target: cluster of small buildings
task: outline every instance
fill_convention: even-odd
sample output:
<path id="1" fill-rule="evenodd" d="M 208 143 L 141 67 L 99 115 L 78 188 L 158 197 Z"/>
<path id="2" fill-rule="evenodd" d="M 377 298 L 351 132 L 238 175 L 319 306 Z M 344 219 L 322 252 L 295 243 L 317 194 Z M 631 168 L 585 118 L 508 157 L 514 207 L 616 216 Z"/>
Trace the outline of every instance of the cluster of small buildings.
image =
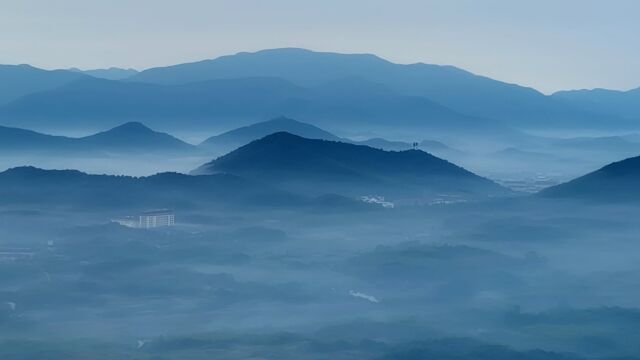
<path id="1" fill-rule="evenodd" d="M 171 226 L 175 225 L 175 215 L 171 210 L 165 209 L 160 210 L 156 210 L 143 212 L 138 215 L 112 219 L 112 221 L 126 227 L 146 229 Z"/>

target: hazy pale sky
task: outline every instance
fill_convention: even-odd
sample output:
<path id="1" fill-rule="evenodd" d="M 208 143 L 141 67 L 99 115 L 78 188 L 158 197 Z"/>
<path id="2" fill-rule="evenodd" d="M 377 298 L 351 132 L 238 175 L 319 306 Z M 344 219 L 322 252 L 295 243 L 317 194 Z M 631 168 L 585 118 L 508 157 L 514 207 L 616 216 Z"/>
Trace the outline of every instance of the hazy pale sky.
<path id="1" fill-rule="evenodd" d="M 317 0 L 68 0 L 0 0 L 0 63 L 9 64 L 26 63 L 45 68 L 95 68 L 111 66 L 145 68 L 199 60 L 237 52 L 280 47 L 301 47 L 315 50 L 358 53 L 373 53 L 395 62 L 404 63 L 420 62 L 453 65 L 501 80 L 534 87 L 545 92 L 561 89 L 602 87 L 626 89 L 640 86 L 640 0 Z"/>

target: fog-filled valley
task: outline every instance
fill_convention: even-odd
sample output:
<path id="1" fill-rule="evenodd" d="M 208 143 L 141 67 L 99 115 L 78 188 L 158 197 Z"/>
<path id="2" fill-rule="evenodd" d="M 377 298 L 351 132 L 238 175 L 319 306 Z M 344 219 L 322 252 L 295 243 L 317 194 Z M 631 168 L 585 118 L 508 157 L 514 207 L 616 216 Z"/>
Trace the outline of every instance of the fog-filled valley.
<path id="1" fill-rule="evenodd" d="M 214 356 L 245 358 L 258 354 L 296 358 L 341 358 L 392 357 L 422 347 L 435 352 L 461 351 L 457 346 L 441 345 L 451 341 L 470 343 L 469 353 L 497 351 L 495 356 L 506 350 L 486 348 L 487 344 L 501 344 L 518 351 L 534 349 L 601 357 L 637 354 L 637 305 L 639 293 L 635 291 L 637 238 L 636 205 L 577 204 L 571 200 L 531 199 L 499 199 L 481 202 L 386 208 L 382 206 L 329 198 L 264 202 L 218 195 L 210 204 L 175 203 L 176 227 L 152 229 L 133 229 L 109 221 L 136 206 L 117 208 L 88 204 L 4 205 L 2 215 L 3 298 L 2 327 L 4 356 L 47 351 L 49 358 L 79 358 L 106 346 L 105 359 L 121 356 L 195 358 Z"/>
<path id="2" fill-rule="evenodd" d="M 47 71 L 27 66 L 0 66 L 0 77 L 7 85 L 0 92 L 0 359 L 449 359 L 640 359 L 640 291 L 637 287 L 640 215 L 640 113 L 632 100 L 635 93 L 563 92 L 551 95 L 476 75 L 454 67 L 422 64 L 398 65 L 374 56 L 318 53 L 300 49 L 275 49 L 141 71 L 125 69 Z"/>

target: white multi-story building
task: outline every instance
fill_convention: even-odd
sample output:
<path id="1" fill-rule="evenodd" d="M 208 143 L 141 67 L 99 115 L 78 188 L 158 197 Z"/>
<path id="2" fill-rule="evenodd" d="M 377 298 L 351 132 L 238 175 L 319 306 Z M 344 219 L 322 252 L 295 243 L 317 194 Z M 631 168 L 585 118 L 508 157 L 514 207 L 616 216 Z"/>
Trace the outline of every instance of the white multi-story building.
<path id="1" fill-rule="evenodd" d="M 135 228 L 140 228 L 147 229 L 151 228 L 171 226 L 175 225 L 175 216 L 173 212 L 166 209 L 156 210 L 144 212 L 136 216 L 130 216 L 122 218 L 114 219 L 112 221 L 124 226 Z"/>
<path id="2" fill-rule="evenodd" d="M 171 226 L 175 225 L 175 217 L 174 213 L 170 211 L 165 209 L 166 210 L 160 210 L 144 212 L 139 215 L 139 228 L 151 228 L 167 226 Z"/>

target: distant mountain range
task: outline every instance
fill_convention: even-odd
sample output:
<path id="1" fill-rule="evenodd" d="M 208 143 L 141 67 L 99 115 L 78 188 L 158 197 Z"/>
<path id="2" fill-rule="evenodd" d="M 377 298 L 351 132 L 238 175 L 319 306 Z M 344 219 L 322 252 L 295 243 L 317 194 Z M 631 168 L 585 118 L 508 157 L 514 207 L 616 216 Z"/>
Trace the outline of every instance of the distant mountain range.
<path id="1" fill-rule="evenodd" d="M 400 95 L 357 78 L 348 78 L 314 87 L 302 87 L 283 79 L 271 77 L 220 79 L 176 85 L 168 85 L 118 81 L 90 78 L 68 84 L 53 90 L 27 95 L 0 108 L 0 118 L 4 119 L 4 123 L 16 126 L 34 125 L 39 126 L 54 122 L 59 126 L 76 127 L 104 124 L 114 125 L 124 119 L 141 119 L 155 126 L 161 124 L 165 127 L 207 129 L 215 125 L 226 126 L 251 122 L 251 119 L 273 118 L 284 114 L 294 118 L 303 118 L 314 124 L 348 129 L 355 128 L 390 128 L 409 131 L 416 129 L 454 133 L 474 133 L 484 136 L 493 136 L 512 132 L 505 126 L 496 121 L 463 115 L 423 97 Z"/>
<path id="2" fill-rule="evenodd" d="M 548 97 L 532 89 L 479 76 L 451 66 L 420 64 L 403 65 L 392 63 L 373 55 L 325 53 L 299 49 L 275 49 L 248 53 L 242 53 L 199 62 L 151 69 L 137 73 L 133 70 L 116 68 L 81 72 L 61 70 L 47 71 L 25 66 L 5 66 L 0 69 L 0 82 L 11 85 L 0 90 L 0 122 L 5 125 L 24 127 L 32 125 L 58 127 L 112 126 L 123 121 L 143 120 L 151 125 L 164 124 L 189 129 L 201 130 L 245 124 L 282 115 L 305 119 L 313 124 L 346 130 L 361 129 L 387 131 L 446 131 L 457 135 L 471 133 L 481 136 L 515 136 L 513 130 L 573 128 L 623 129 L 637 127 L 635 91 L 613 95 L 624 99 L 624 107 L 619 100 L 600 101 L 599 106 L 592 106 L 594 100 L 583 101 L 581 93 L 558 93 Z"/>
<path id="3" fill-rule="evenodd" d="M 543 190 L 539 195 L 543 197 L 554 198 L 564 198 L 595 201 L 602 202 L 621 202 L 636 201 L 640 200 L 640 156 L 638 156 L 610 164 L 598 170 L 568 182 Z"/>
<path id="4" fill-rule="evenodd" d="M 179 118 L 184 126 L 187 120 L 193 118 L 207 120 L 214 116 L 250 117 L 262 115 L 279 101 L 302 90 L 298 87 L 280 79 L 263 78 L 220 80 L 208 81 L 176 86 L 159 86 L 154 84 L 134 83 L 91 78 L 87 78 L 51 91 L 29 95 L 0 109 L 0 113 L 18 122 L 33 119 L 52 118 L 63 124 L 66 119 L 74 119 L 80 126 L 90 121 L 101 123 L 106 119 L 139 118 L 156 119 L 156 123 L 162 121 L 173 122 Z"/>
<path id="5" fill-rule="evenodd" d="M 0 149 L 4 154 L 11 153 L 18 153 L 22 154 L 35 153 L 50 155 L 57 153 L 71 153 L 87 155 L 106 154 L 178 153 L 190 153 L 199 151 L 196 147 L 180 140 L 168 134 L 154 131 L 140 123 L 130 122 L 100 133 L 84 137 L 76 138 L 48 135 L 28 130 L 0 126 Z"/>
<path id="6" fill-rule="evenodd" d="M 610 114 L 620 117 L 636 120 L 640 120 L 640 88 L 636 88 L 628 91 L 622 91 L 603 89 L 583 90 L 561 91 L 553 94 L 552 98 L 575 107 L 595 113 Z"/>
<path id="7" fill-rule="evenodd" d="M 138 71 L 130 68 L 128 69 L 119 68 L 115 67 L 104 69 L 97 69 L 83 70 L 76 68 L 72 68 L 68 69 L 69 71 L 82 73 L 93 77 L 98 78 L 112 80 L 121 80 L 126 79 L 138 74 Z"/>
<path id="8" fill-rule="evenodd" d="M 399 152 L 390 152 L 365 146 L 333 141 L 305 138 L 284 132 L 279 132 L 252 142 L 195 170 L 194 174 L 204 174 L 227 173 L 249 178 L 258 178 L 273 185 L 306 193 L 333 193 L 353 195 L 366 195 L 370 193 L 403 197 L 412 197 L 417 201 L 442 193 L 469 196 L 505 193 L 505 189 L 490 181 L 444 160 L 419 150 L 410 150 Z"/>
<path id="9" fill-rule="evenodd" d="M 25 129 L 0 126 L 0 149 L 5 155 L 18 153 L 23 154 L 56 155 L 73 153 L 92 156 L 99 154 L 151 154 L 155 153 L 174 154 L 225 154 L 251 142 L 278 132 L 288 132 L 305 138 L 338 141 L 361 145 L 365 145 L 385 150 L 402 151 L 412 149 L 412 143 L 388 140 L 380 138 L 358 141 L 340 137 L 310 124 L 283 117 L 273 119 L 239 128 L 208 138 L 197 146 L 192 145 L 165 133 L 155 131 L 139 122 L 129 122 L 99 133 L 79 138 L 49 135 Z M 464 154 L 437 141 L 426 140 L 418 144 L 421 149 L 433 149 L 435 153 L 454 156 Z"/>
<path id="10" fill-rule="evenodd" d="M 129 80 L 161 84 L 181 84 L 212 79 L 252 77 L 277 77 L 304 87 L 313 87 L 351 77 L 356 77 L 371 83 L 379 84 L 400 95 L 421 97 L 432 100 L 457 112 L 477 117 L 497 119 L 514 126 L 528 128 L 568 126 L 597 127 L 610 126 L 618 119 L 611 114 L 592 113 L 545 95 L 533 89 L 498 81 L 471 73 L 452 66 L 431 65 L 421 63 L 406 65 L 395 64 L 370 54 L 343 54 L 311 51 L 303 49 L 287 48 L 258 51 L 254 53 L 242 53 L 198 62 L 145 70 Z"/>
<path id="11" fill-rule="evenodd" d="M 80 79 L 87 77 L 86 75 L 63 70 L 57 70 L 49 71 L 40 69 L 27 65 L 0 65 L 0 102 L 0 106 L 8 103 L 26 95 L 55 89 Z"/>

